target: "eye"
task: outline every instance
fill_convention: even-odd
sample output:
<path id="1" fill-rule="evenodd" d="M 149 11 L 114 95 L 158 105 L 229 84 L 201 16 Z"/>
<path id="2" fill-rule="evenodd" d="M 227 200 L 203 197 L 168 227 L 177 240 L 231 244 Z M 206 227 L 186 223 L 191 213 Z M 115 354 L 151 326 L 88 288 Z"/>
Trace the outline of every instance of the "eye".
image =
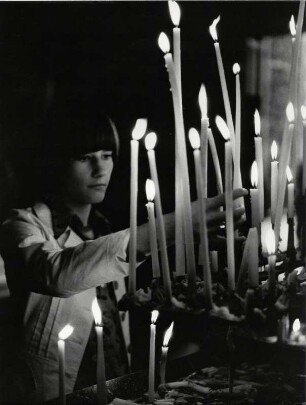
<path id="1" fill-rule="evenodd" d="M 76 160 L 80 162 L 86 162 L 90 160 L 90 156 L 88 155 L 81 155 L 83 156 L 79 156 Z"/>
<path id="2" fill-rule="evenodd" d="M 101 155 L 101 158 L 105 160 L 112 159 L 113 154 L 112 151 L 103 151 Z"/>

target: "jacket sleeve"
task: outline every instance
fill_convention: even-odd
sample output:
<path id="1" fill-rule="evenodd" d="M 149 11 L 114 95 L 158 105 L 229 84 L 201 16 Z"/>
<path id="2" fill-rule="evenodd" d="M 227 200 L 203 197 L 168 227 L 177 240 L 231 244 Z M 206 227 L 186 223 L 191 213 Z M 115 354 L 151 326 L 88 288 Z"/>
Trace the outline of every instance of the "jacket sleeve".
<path id="1" fill-rule="evenodd" d="M 47 235 L 29 212 L 20 213 L 16 209 L 14 215 L 1 226 L 0 243 L 1 253 L 4 259 L 8 285 L 11 290 L 25 290 L 62 297 L 67 297 L 82 291 L 120 278 L 128 275 L 129 266 L 126 260 L 126 251 L 129 240 L 129 229 L 104 236 L 91 241 L 83 242 L 73 247 L 61 248 L 51 234 Z"/>

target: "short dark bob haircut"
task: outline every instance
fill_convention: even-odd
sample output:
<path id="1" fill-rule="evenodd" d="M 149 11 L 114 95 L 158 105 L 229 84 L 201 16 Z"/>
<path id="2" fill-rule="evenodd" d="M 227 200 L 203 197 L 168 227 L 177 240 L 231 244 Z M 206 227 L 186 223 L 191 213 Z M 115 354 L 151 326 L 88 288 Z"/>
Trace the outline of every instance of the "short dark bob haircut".
<path id="1" fill-rule="evenodd" d="M 42 128 L 42 140 L 43 152 L 42 170 L 43 170 L 40 189 L 42 193 L 52 194 L 60 192 L 61 178 L 69 161 L 77 158 L 87 153 L 103 150 L 112 151 L 114 162 L 116 162 L 119 151 L 119 140 L 117 131 L 115 125 L 109 116 L 99 107 L 98 103 L 79 101 L 67 102 L 53 104 L 45 116 Z"/>

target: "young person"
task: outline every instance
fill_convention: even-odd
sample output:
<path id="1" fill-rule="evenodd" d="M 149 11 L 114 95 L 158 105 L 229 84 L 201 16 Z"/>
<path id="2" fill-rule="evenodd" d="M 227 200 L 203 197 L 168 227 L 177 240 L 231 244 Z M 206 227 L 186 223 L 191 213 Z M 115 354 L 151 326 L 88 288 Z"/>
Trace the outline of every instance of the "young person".
<path id="1" fill-rule="evenodd" d="M 29 208 L 13 210 L 3 224 L 1 232 L 1 253 L 4 259 L 7 281 L 10 292 L 12 324 L 10 330 L 2 331 L 5 335 L 7 361 L 2 364 L 0 394 L 3 402 L 38 403 L 58 396 L 58 359 L 57 344 L 59 331 L 68 323 L 76 327 L 66 346 L 66 391 L 71 392 L 74 388 L 95 383 L 84 377 L 94 375 L 95 348 L 91 307 L 97 288 L 103 308 L 105 359 L 107 378 L 112 378 L 128 372 L 120 322 L 115 300 L 113 282 L 128 276 L 129 266 L 128 259 L 129 229 L 111 233 L 108 221 L 94 206 L 103 201 L 118 154 L 119 144 L 114 124 L 95 107 L 69 104 L 53 110 L 48 116 L 45 136 L 49 141 L 44 153 L 44 169 L 40 171 L 39 199 Z M 220 212 L 219 206 L 225 202 L 223 196 L 208 200 L 208 219 L 211 228 L 215 229 L 224 218 L 224 212 Z M 144 224 L 138 227 L 137 248 L 139 257 L 142 261 L 150 252 L 148 226 Z M 164 215 L 168 245 L 174 242 L 174 214 Z M 195 227 L 197 220 L 197 203 L 193 203 Z M 245 194 L 245 190 L 237 190 L 235 198 Z M 243 214 L 243 210 L 236 210 L 237 220 Z"/>

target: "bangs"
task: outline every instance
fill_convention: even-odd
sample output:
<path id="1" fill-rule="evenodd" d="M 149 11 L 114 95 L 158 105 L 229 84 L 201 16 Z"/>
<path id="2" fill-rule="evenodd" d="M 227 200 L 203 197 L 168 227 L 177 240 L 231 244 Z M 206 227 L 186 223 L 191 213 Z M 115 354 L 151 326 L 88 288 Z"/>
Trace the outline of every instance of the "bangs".
<path id="1" fill-rule="evenodd" d="M 84 104 L 82 103 L 70 104 L 55 108 L 50 111 L 46 120 L 45 127 L 46 141 L 45 145 L 47 154 L 55 160 L 62 159 L 66 160 L 76 158 L 84 154 L 101 150 L 105 150 L 113 152 L 114 158 L 118 157 L 119 147 L 119 140 L 116 128 L 112 120 L 104 113 L 100 111 L 96 106 L 92 107 L 88 103 Z"/>

